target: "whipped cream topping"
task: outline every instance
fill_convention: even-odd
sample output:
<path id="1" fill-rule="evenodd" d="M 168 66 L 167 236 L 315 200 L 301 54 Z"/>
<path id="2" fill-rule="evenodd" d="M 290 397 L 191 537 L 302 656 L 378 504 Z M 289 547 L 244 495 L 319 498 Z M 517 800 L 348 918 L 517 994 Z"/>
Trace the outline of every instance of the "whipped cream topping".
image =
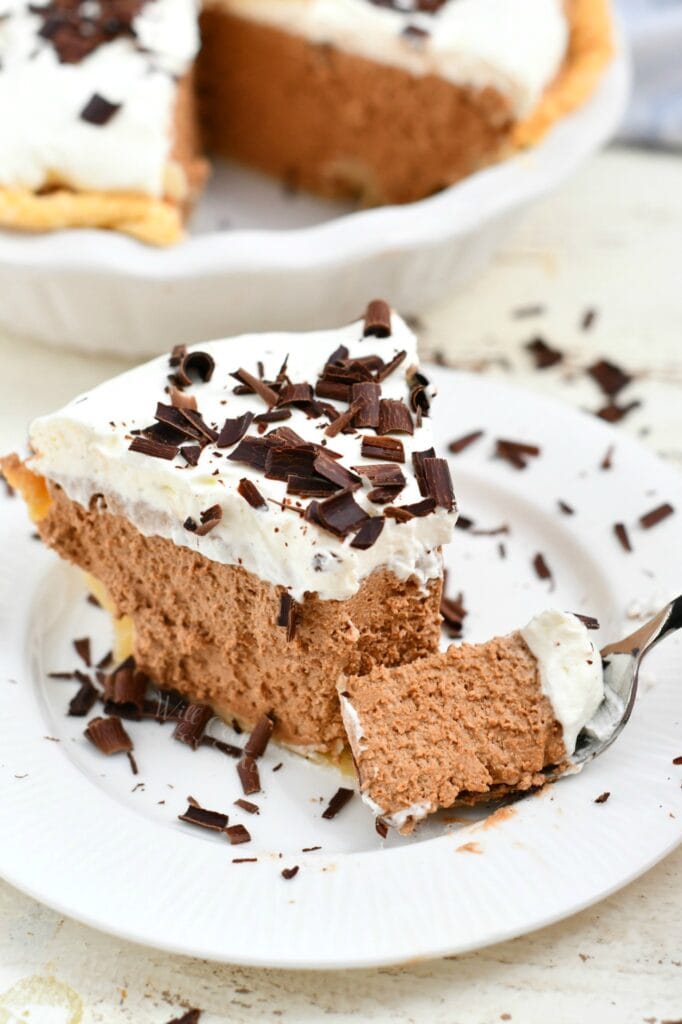
<path id="1" fill-rule="evenodd" d="M 366 0 L 209 0 L 213 4 L 243 18 L 260 21 L 284 31 L 301 36 L 316 44 L 331 44 L 344 51 L 378 62 L 399 67 L 416 75 L 434 74 L 458 85 L 481 89 L 492 86 L 506 97 L 516 118 L 524 116 L 532 110 L 561 66 L 567 50 L 569 31 L 564 0 L 446 0 L 432 13 L 420 12 L 414 0 L 397 0 L 390 6 Z"/>
<path id="2" fill-rule="evenodd" d="M 143 192 L 158 197 L 165 193 L 178 77 L 185 74 L 199 48 L 195 0 L 144 0 L 128 31 L 115 35 L 71 62 L 60 60 L 58 33 L 49 38 L 53 15 L 45 0 L 0 0 L 0 186 L 35 189 L 59 183 L 78 189 Z M 74 13 L 84 31 L 95 32 L 95 24 L 87 20 L 100 18 L 108 0 L 83 0 Z M 111 112 L 99 104 L 99 124 L 82 116 L 95 96 L 116 108 Z"/>
<path id="3" fill-rule="evenodd" d="M 422 586 L 442 574 L 440 547 L 451 539 L 457 512 L 443 507 L 401 523 L 387 517 L 377 541 L 365 551 L 351 546 L 352 536 L 338 537 L 281 504 L 287 496 L 287 482 L 266 478 L 263 471 L 228 458 L 235 447 L 219 449 L 212 443 L 204 449 L 196 466 L 188 465 L 180 455 L 169 461 L 129 450 L 133 432 L 152 424 L 157 402 L 167 403 L 168 356 L 163 356 L 111 380 L 76 399 L 59 412 L 32 422 L 30 468 L 62 486 L 69 497 L 87 508 L 93 495 L 104 494 L 109 511 L 125 515 L 143 534 L 166 537 L 217 562 L 241 566 L 270 583 L 287 587 L 294 600 L 301 600 L 306 592 L 317 592 L 322 599 L 347 599 L 359 590 L 362 580 L 381 567 L 403 580 L 415 576 Z M 227 418 L 268 411 L 265 402 L 253 394 L 233 394 L 237 381 L 229 374 L 242 367 L 257 377 L 259 361 L 267 379 L 273 379 L 288 356 L 287 372 L 291 382 L 315 382 L 332 352 L 343 344 L 352 357 L 377 355 L 387 363 L 400 351 L 407 352 L 402 364 L 381 383 L 383 398 L 409 400 L 406 371 L 417 363 L 416 339 L 402 320 L 393 313 L 390 338 L 363 337 L 363 321 L 323 333 L 250 335 L 202 344 L 187 350 L 208 352 L 216 362 L 210 382 L 191 385 L 183 393 L 195 396 L 205 422 L 219 429 Z M 312 418 L 296 407 L 288 420 L 266 426 L 268 431 L 287 426 L 305 441 L 323 445 L 340 455 L 344 468 L 375 464 L 380 460 L 361 456 L 361 438 L 376 436 L 375 431 L 365 428 L 327 438 L 324 431 L 330 421 L 324 416 Z M 426 415 L 411 435 L 392 435 L 402 441 L 406 461 L 400 465 L 407 484 L 392 504 L 405 505 L 423 501 L 410 455 L 432 447 L 431 421 Z M 223 515 L 217 526 L 203 536 L 184 527 L 188 517 L 199 523 L 202 512 L 219 503 Z M 369 502 L 370 482 L 362 476 L 362 486 L 352 497 L 370 515 L 381 515 L 385 506 Z M 243 477 L 255 483 L 267 506 L 254 509 L 237 489 Z M 309 501 L 289 495 L 287 501 L 303 510 Z M 330 403 L 342 412 L 348 403 Z M 247 433 L 258 437 L 257 423 Z"/>
<path id="4" fill-rule="evenodd" d="M 601 656 L 590 639 L 586 625 L 574 615 L 554 610 L 547 610 L 536 616 L 519 632 L 537 660 L 542 690 L 551 702 L 555 717 L 562 727 L 564 744 L 569 756 L 574 752 L 579 731 L 593 718 L 604 697 L 604 683 Z"/>

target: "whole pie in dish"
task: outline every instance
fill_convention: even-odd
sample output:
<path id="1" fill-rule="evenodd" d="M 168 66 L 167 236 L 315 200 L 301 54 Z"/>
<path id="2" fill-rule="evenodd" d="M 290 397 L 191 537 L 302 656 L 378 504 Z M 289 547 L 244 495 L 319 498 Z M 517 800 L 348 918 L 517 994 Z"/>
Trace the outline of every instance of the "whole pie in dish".
<path id="1" fill-rule="evenodd" d="M 36 231 L 83 226 L 116 229 L 158 246 L 176 243 L 208 172 L 204 152 L 234 158 L 283 180 L 288 186 L 369 204 L 410 202 L 425 197 L 537 140 L 553 122 L 588 97 L 612 51 L 608 0 L 206 0 L 199 11 L 192 0 L 3 0 L 0 13 L 0 226 Z"/>

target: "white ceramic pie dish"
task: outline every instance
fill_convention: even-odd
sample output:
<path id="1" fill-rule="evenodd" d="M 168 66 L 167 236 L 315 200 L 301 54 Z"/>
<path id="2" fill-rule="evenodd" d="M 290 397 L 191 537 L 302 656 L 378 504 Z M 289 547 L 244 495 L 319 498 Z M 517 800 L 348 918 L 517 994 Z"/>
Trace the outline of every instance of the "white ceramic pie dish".
<path id="1" fill-rule="evenodd" d="M 101 231 L 76 230 L 36 236 L 0 232 L 0 329 L 56 345 L 139 356 L 157 353 L 176 343 L 265 329 L 309 329 L 353 319 L 372 294 L 382 295 L 405 314 L 417 314 L 466 281 L 489 259 L 508 227 L 530 201 L 557 186 L 612 135 L 624 111 L 629 79 L 627 58 L 621 45 L 590 102 L 557 124 L 540 145 L 525 153 L 478 173 L 432 197 L 413 204 L 354 212 L 335 204 L 285 195 L 282 187 L 245 170 L 218 168 L 195 214 L 189 239 L 169 251 L 149 248 L 129 238 Z"/>

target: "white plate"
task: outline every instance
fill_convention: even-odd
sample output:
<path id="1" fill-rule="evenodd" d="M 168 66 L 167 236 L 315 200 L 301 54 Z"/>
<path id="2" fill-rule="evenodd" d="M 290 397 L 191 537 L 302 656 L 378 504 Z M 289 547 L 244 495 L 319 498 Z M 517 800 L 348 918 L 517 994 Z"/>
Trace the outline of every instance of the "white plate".
<path id="1" fill-rule="evenodd" d="M 612 135 L 624 111 L 628 88 L 628 64 L 621 47 L 589 102 L 562 121 L 532 150 L 476 174 L 433 197 L 410 205 L 354 212 L 335 204 L 286 195 L 280 185 L 236 168 L 218 168 L 194 217 L 190 238 L 171 250 L 156 250 L 114 233 L 73 230 L 35 237 L 0 231 L 0 326 L 15 336 L 32 337 L 52 344 L 138 356 L 166 351 L 173 345 L 257 330 L 317 328 L 354 319 L 370 294 L 381 295 L 406 314 L 418 314 L 464 282 L 487 261 L 520 211 L 531 201 L 557 186 Z"/>
<path id="2" fill-rule="evenodd" d="M 135 779 L 124 756 L 105 759 L 82 738 L 83 720 L 64 717 L 75 684 L 46 679 L 46 671 L 75 668 L 72 638 L 90 634 L 98 658 L 110 644 L 107 617 L 87 603 L 80 577 L 32 540 L 20 501 L 1 503 L 3 534 L 0 604 L 0 873 L 9 881 L 60 911 L 106 931 L 156 947 L 223 961 L 292 967 L 369 966 L 460 952 L 520 934 L 575 912 L 627 883 L 670 851 L 681 839 L 682 801 L 680 770 L 671 764 L 680 747 L 682 645 L 674 638 L 661 645 L 649 660 L 634 717 L 616 745 L 586 771 L 514 806 L 510 816 L 487 827 L 472 813 L 466 822 L 430 821 L 409 838 L 392 836 L 384 849 L 368 812 L 357 796 L 334 821 L 321 820 L 322 807 L 344 780 L 334 768 L 313 765 L 272 745 L 263 761 L 259 816 L 253 818 L 231 806 L 240 793 L 234 762 L 212 750 L 193 752 L 170 739 L 171 726 L 130 722 L 141 774 Z M 475 536 L 459 531 L 448 555 L 453 589 L 463 588 L 471 613 L 466 622 L 466 639 L 482 639 L 517 626 L 547 604 L 598 615 L 603 624 L 600 643 L 634 629 L 624 613 L 634 599 L 659 605 L 681 590 L 682 516 L 678 513 L 648 532 L 636 526 L 637 517 L 666 499 L 682 510 L 681 478 L 640 446 L 591 417 L 483 378 L 434 369 L 440 393 L 436 428 L 440 443 L 485 425 L 487 436 L 451 462 L 462 511 L 484 529 L 509 524 L 509 536 Z M 253 843 L 238 847 L 176 821 L 188 794 L 248 825 Z M 490 457 L 493 437 L 542 442 L 544 452 L 523 472 Z M 542 550 L 557 582 L 555 590 L 535 577 L 530 561 Z M 626 556 L 611 533 L 615 519 L 629 523 L 635 551 Z M 611 472 L 598 467 L 610 444 L 615 446 Z M 282 880 L 280 870 L 298 864 L 301 871 L 293 881 Z M 559 497 L 576 507 L 574 517 L 556 509 Z M 258 856 L 258 863 L 232 864 L 238 856 Z M 594 798 L 608 789 L 609 802 L 595 805 Z M 480 853 L 458 849 L 473 842 Z"/>

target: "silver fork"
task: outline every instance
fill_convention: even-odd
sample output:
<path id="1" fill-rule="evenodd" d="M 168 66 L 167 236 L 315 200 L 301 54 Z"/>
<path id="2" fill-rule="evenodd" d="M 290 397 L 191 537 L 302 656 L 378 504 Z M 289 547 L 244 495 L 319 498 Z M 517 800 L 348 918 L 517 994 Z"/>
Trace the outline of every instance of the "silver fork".
<path id="1" fill-rule="evenodd" d="M 605 697 L 594 717 L 580 733 L 575 751 L 571 759 L 574 768 L 579 769 L 609 748 L 620 734 L 630 718 L 637 695 L 640 668 L 643 658 L 664 637 L 682 628 L 682 595 L 673 600 L 648 622 L 623 640 L 607 645 L 601 652 L 604 668 Z M 566 772 L 549 769 L 546 773 L 549 782 Z"/>

